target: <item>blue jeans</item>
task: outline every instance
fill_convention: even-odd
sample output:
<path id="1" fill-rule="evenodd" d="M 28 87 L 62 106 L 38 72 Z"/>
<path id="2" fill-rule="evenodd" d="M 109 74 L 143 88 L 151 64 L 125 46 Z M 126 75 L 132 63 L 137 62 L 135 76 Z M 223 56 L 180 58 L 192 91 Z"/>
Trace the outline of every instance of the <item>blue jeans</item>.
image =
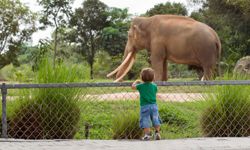
<path id="1" fill-rule="evenodd" d="M 140 128 L 150 128 L 153 124 L 154 128 L 155 126 L 159 126 L 161 123 L 161 121 L 159 115 L 158 108 L 157 104 L 148 104 L 150 105 L 141 106 L 140 111 Z"/>

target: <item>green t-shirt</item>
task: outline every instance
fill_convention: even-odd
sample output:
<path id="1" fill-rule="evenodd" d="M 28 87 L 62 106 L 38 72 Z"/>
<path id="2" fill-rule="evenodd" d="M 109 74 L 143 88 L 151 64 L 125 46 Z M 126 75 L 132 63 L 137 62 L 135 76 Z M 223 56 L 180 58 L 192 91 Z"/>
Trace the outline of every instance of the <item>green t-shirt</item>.
<path id="1" fill-rule="evenodd" d="M 150 82 L 147 82 L 139 84 L 136 85 L 136 89 L 139 91 L 140 95 L 140 106 L 143 106 L 149 104 L 156 104 L 156 100 L 157 86 L 155 83 Z"/>

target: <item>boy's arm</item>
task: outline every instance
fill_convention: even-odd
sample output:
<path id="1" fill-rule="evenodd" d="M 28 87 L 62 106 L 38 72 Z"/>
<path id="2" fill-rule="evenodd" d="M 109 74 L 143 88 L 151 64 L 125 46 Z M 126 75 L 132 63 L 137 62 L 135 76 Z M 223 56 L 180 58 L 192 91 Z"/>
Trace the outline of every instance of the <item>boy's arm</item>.
<path id="1" fill-rule="evenodd" d="M 136 90 L 136 84 L 140 83 L 142 81 L 138 80 L 135 80 L 137 81 L 134 81 L 131 87 L 133 90 Z"/>

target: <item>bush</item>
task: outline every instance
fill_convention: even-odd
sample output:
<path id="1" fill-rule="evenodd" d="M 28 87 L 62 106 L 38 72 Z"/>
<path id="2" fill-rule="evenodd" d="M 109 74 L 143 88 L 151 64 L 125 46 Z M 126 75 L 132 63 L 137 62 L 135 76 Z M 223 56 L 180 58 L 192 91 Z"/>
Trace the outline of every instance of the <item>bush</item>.
<path id="1" fill-rule="evenodd" d="M 24 64 L 18 67 L 16 67 L 11 64 L 12 65 L 8 65 L 1 69 L 0 74 L 0 81 L 1 79 L 3 80 L 14 81 L 25 82 L 30 81 L 32 80 L 34 76 L 34 72 L 32 71 L 30 66 L 26 64 Z"/>
<path id="2" fill-rule="evenodd" d="M 201 119 L 201 125 L 204 136 L 215 137 L 235 137 L 250 136 L 250 110 L 249 89 L 245 86 L 222 86 L 224 87 L 219 87 L 216 94 L 210 96 L 210 102 L 208 107 L 203 113 Z"/>
<path id="3" fill-rule="evenodd" d="M 78 106 L 79 90 L 80 89 L 60 88 L 47 89 L 41 89 L 31 90 L 24 92 L 20 98 L 22 104 L 14 111 L 15 113 L 11 116 L 9 126 L 9 132 L 10 136 L 14 138 L 35 139 L 66 139 L 73 138 L 78 128 L 78 124 L 80 117 L 80 110 Z M 78 79 L 77 72 L 74 68 L 68 68 L 63 64 L 58 65 L 54 68 L 50 65 L 50 61 L 46 60 L 42 63 L 36 79 L 38 83 L 50 83 L 73 82 Z"/>
<path id="4" fill-rule="evenodd" d="M 179 126 L 183 126 L 183 125 L 187 124 L 187 119 L 185 118 L 185 114 L 184 114 L 176 108 L 173 108 L 175 107 L 168 105 L 170 106 L 164 107 L 159 109 L 159 112 L 162 123 L 170 124 L 174 124 Z"/>
<path id="5" fill-rule="evenodd" d="M 137 111 L 130 111 L 126 112 L 120 113 L 114 118 L 112 127 L 113 133 L 113 139 L 140 139 L 140 138 L 142 135 L 142 131 L 139 126 L 139 112 Z"/>
<path id="6" fill-rule="evenodd" d="M 42 99 L 32 101 L 27 101 L 22 104 L 20 108 L 17 109 L 12 117 L 11 117 L 9 125 L 9 129 L 8 133 L 12 138 L 33 139 L 66 139 L 73 138 L 77 130 L 77 125 L 80 118 L 79 116 L 80 112 L 78 107 L 76 103 L 68 99 L 46 98 Z"/>

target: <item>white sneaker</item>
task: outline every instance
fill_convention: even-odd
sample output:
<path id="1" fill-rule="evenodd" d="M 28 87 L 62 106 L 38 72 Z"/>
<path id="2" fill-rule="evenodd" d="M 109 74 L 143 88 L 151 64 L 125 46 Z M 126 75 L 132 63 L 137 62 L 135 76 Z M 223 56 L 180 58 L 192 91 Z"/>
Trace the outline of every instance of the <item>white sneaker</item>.
<path id="1" fill-rule="evenodd" d="M 155 133 L 155 140 L 161 140 L 161 138 L 160 133 Z"/>
<path id="2" fill-rule="evenodd" d="M 145 134 L 143 138 L 142 136 L 142 140 L 146 141 L 151 140 L 152 136 Z"/>

